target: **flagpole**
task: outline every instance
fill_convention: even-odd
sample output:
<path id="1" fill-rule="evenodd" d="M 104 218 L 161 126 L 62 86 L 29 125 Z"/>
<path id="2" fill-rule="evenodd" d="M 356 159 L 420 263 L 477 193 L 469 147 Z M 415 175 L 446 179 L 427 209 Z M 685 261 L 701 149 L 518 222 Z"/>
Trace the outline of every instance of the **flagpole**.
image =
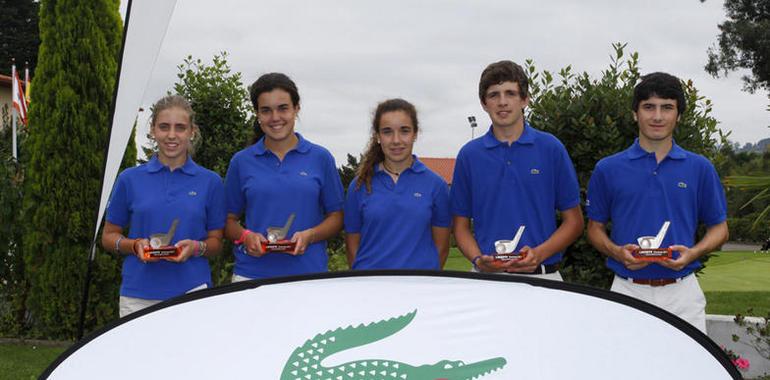
<path id="1" fill-rule="evenodd" d="M 11 107 L 13 108 L 12 115 L 12 155 L 14 160 L 18 162 L 17 143 L 17 133 L 16 120 L 18 116 L 18 112 L 16 111 L 15 107 Z M 16 73 L 15 60 L 16 59 L 12 59 L 12 87 Z M 14 90 L 13 88 L 12 88 L 12 95 Z"/>
<path id="2" fill-rule="evenodd" d="M 23 96 L 26 103 L 28 107 L 27 112 L 28 114 L 29 110 L 30 98 L 27 96 L 30 95 L 30 90 L 29 85 L 30 87 L 29 70 L 29 65 L 28 61 L 25 61 L 25 65 L 24 92 Z M 27 122 L 27 127 L 29 127 L 28 123 Z"/>

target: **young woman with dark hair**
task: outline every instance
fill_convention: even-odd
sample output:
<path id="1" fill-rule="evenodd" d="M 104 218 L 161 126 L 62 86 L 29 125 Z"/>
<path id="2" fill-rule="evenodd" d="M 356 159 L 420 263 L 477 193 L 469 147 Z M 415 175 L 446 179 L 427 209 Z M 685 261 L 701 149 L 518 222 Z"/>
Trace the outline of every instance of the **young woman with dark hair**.
<path id="1" fill-rule="evenodd" d="M 356 177 L 349 187 L 345 207 L 346 252 L 349 264 L 355 269 L 441 269 L 448 255 L 451 216 L 449 212 L 448 187 L 444 180 L 425 166 L 412 152 L 419 129 L 416 109 L 412 104 L 402 99 L 391 99 L 380 103 L 374 113 L 370 140 Z"/>
<path id="2" fill-rule="evenodd" d="M 339 232 L 342 227 L 343 190 L 333 156 L 324 148 L 310 142 L 294 130 L 300 107 L 300 96 L 296 85 L 286 74 L 270 73 L 262 76 L 250 86 L 250 95 L 263 136 L 253 145 L 235 154 L 230 163 L 225 182 L 227 213 L 226 236 L 236 243 L 233 281 L 320 272 L 327 271 L 326 240 Z M 274 253 L 263 250 L 262 243 L 267 242 L 267 228 L 284 226 L 292 215 L 296 215 L 285 237 L 297 245 L 290 253 Z"/>

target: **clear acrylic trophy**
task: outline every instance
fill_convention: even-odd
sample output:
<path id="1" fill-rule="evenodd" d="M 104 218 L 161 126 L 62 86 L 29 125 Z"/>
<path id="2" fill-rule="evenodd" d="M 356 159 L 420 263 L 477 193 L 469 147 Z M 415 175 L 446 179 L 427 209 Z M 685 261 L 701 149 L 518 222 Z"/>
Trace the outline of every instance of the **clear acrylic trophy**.
<path id="1" fill-rule="evenodd" d="M 516 251 L 519 242 L 525 229 L 525 225 L 521 225 L 518 229 L 513 239 L 511 240 L 498 240 L 494 242 L 496 254 L 492 255 L 494 259 L 491 265 L 497 266 L 501 266 L 510 261 L 517 261 L 525 258 L 527 254 L 526 252 Z"/>
<path id="2" fill-rule="evenodd" d="M 144 259 L 165 259 L 178 257 L 181 253 L 181 248 L 169 244 L 172 240 L 179 221 L 179 219 L 174 219 L 168 232 L 164 234 L 154 234 L 150 236 L 150 246 L 144 248 Z"/>
<path id="3" fill-rule="evenodd" d="M 286 239 L 289 230 L 295 218 L 295 213 L 291 213 L 286 223 L 283 227 L 268 227 L 267 232 L 267 241 L 261 242 L 263 252 L 270 253 L 270 252 L 277 253 L 289 253 L 294 251 L 296 247 L 296 243 Z"/>
<path id="4" fill-rule="evenodd" d="M 665 221 L 661 228 L 656 236 L 643 236 L 638 238 L 637 241 L 640 248 L 633 250 L 632 255 L 639 260 L 650 261 L 661 261 L 673 258 L 672 257 L 672 252 L 671 248 L 660 248 L 660 247 L 670 225 L 670 221 Z"/>

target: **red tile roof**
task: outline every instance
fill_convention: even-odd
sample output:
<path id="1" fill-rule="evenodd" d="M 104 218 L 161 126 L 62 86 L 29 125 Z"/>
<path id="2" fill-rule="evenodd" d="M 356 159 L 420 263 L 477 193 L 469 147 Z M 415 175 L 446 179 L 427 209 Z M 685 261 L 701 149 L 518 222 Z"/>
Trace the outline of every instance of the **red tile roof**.
<path id="1" fill-rule="evenodd" d="M 12 82 L 12 78 L 10 75 L 0 74 L 0 86 L 4 87 L 11 88 Z M 23 82 L 24 82 L 22 78 L 21 80 Z"/>
<path id="2" fill-rule="evenodd" d="M 6 87 L 10 88 L 12 83 L 12 79 L 10 75 L 8 75 L 0 74 L 0 85 L 2 85 L 2 87 Z"/>
<path id="3" fill-rule="evenodd" d="M 430 169 L 440 176 L 450 185 L 452 184 L 452 181 L 455 164 L 455 158 L 441 158 L 421 157 L 418 159 Z"/>

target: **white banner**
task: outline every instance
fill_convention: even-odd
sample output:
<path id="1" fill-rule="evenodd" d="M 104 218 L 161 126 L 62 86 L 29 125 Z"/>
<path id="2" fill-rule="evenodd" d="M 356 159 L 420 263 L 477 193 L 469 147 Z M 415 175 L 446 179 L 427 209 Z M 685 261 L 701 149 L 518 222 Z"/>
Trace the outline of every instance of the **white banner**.
<path id="1" fill-rule="evenodd" d="M 344 272 L 284 280 L 255 281 L 197 292 L 156 306 L 123 319 L 72 347 L 43 376 L 52 379 L 275 379 L 287 380 L 364 379 L 646 379 L 722 379 L 741 378 L 718 347 L 698 330 L 674 316 L 651 305 L 616 293 L 564 283 L 510 276 L 463 273 L 397 272 L 384 274 Z"/>
<path id="2" fill-rule="evenodd" d="M 113 116 L 99 209 L 94 234 L 94 240 L 98 233 L 111 191 L 118 173 L 138 110 L 158 56 L 159 51 L 177 0 L 132 0 L 128 3 L 123 51 L 119 68 L 120 72 Z"/>

